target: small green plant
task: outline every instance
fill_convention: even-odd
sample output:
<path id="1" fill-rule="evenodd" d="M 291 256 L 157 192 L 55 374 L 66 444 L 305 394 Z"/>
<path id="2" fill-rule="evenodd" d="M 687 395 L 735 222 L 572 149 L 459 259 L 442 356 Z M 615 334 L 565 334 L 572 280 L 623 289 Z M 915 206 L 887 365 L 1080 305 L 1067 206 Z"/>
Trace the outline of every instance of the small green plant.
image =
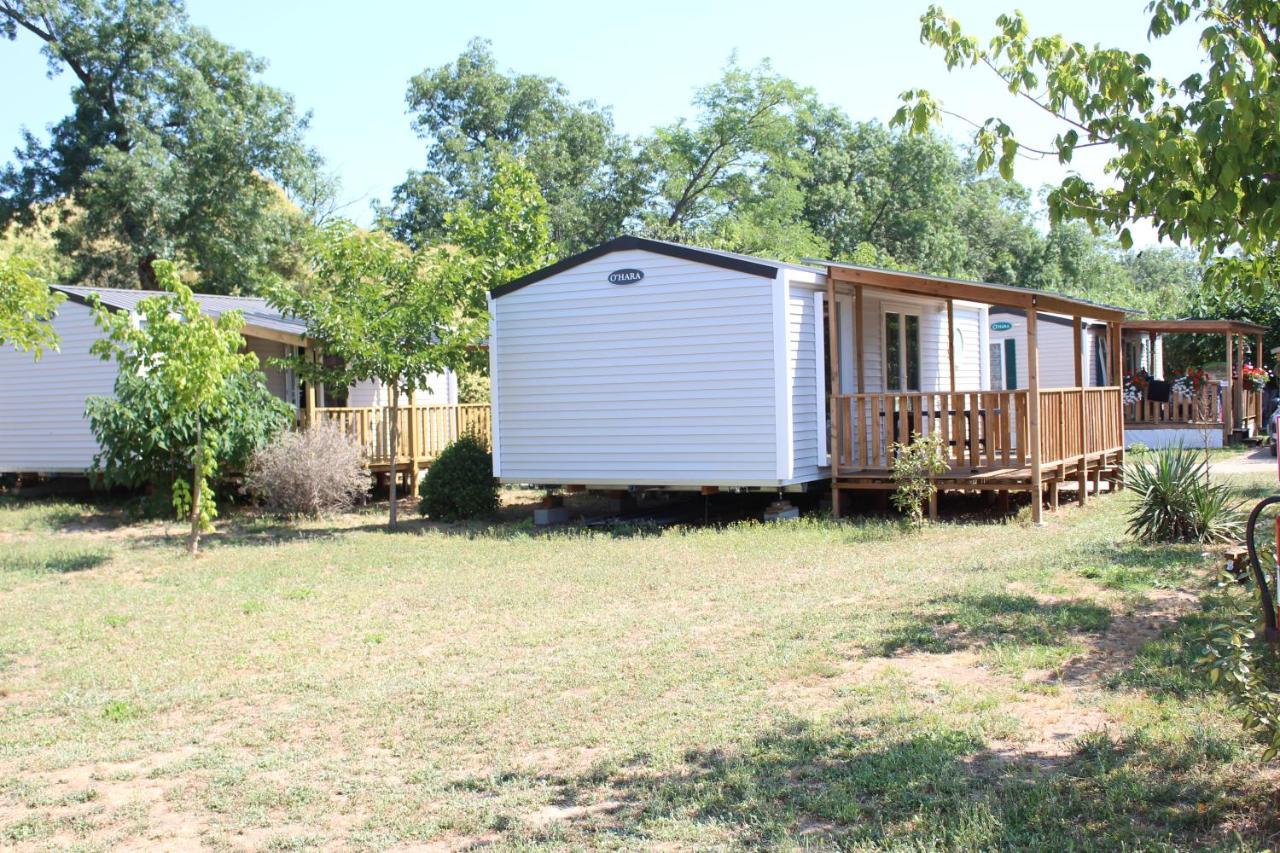
<path id="1" fill-rule="evenodd" d="M 475 435 L 466 434 L 447 446 L 430 466 L 422 483 L 420 509 L 421 513 L 432 518 L 449 521 L 485 517 L 493 514 L 498 506 L 497 484 L 492 472 L 492 457 L 483 440 Z"/>
<path id="2" fill-rule="evenodd" d="M 1205 461 L 1193 451 L 1177 446 L 1146 454 L 1144 458 L 1127 466 L 1126 483 L 1137 494 L 1137 500 L 1130 512 L 1128 532 L 1141 541 L 1151 543 L 1193 542 L 1207 544 L 1238 540 L 1242 530 L 1234 492 L 1225 484 L 1211 482 Z"/>
<path id="3" fill-rule="evenodd" d="M 1207 633 L 1201 655 L 1196 662 L 1212 683 L 1226 690 L 1233 705 L 1241 712 L 1245 729 L 1255 734 L 1264 745 L 1262 760 L 1269 761 L 1280 755 L 1280 661 L 1260 643 L 1255 628 L 1258 613 L 1253 607 L 1241 607 Z M 1235 579 L 1229 576 L 1219 583 L 1226 593 L 1235 585 Z"/>
<path id="4" fill-rule="evenodd" d="M 925 507 L 938 491 L 931 478 L 946 471 L 946 464 L 941 437 L 935 433 L 924 436 L 914 432 L 910 444 L 894 443 L 892 449 L 894 455 L 891 476 L 896 486 L 892 499 L 894 506 L 906 515 L 912 529 L 920 529 L 925 521 Z"/>
<path id="5" fill-rule="evenodd" d="M 104 705 L 102 713 L 103 718 L 113 722 L 124 722 L 140 716 L 141 712 L 137 706 L 126 700 L 111 700 Z"/>

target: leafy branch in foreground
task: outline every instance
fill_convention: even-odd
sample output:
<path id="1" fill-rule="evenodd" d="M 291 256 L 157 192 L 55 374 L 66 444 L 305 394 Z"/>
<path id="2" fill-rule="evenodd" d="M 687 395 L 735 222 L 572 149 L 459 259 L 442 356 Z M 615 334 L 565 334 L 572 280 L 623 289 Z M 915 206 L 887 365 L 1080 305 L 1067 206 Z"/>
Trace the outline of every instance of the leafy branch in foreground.
<path id="1" fill-rule="evenodd" d="M 51 324 L 58 305 L 65 297 L 53 290 L 35 274 L 35 266 L 32 262 L 16 257 L 0 258 L 0 344 L 7 344 L 21 351 L 32 352 L 37 360 L 46 348 L 57 349 L 58 337 Z"/>
<path id="2" fill-rule="evenodd" d="M 977 122 L 974 136 L 980 170 L 996 163 L 1004 177 L 1012 176 L 1014 159 L 1021 153 L 1048 153 L 1069 164 L 1077 150 L 1106 145 L 1116 153 L 1105 165 L 1116 186 L 1098 186 L 1072 173 L 1048 194 L 1051 221 L 1076 219 L 1117 232 L 1123 248 L 1132 245 L 1129 223 L 1149 218 L 1161 238 L 1197 246 L 1205 257 L 1238 249 L 1240 255 L 1216 261 L 1215 280 L 1245 279 L 1257 293 L 1280 276 L 1280 111 L 1275 108 L 1275 79 L 1280 66 L 1280 5 L 1270 0 L 1151 0 L 1148 36 L 1158 39 L 1193 21 L 1200 26 L 1201 66 L 1176 83 L 1154 73 L 1147 55 L 1071 41 L 1060 35 L 1032 37 L 1026 18 L 1019 12 L 999 16 L 996 34 L 984 45 L 935 4 L 921 18 L 921 41 L 943 50 L 948 68 L 983 66 L 994 73 L 1006 90 L 1056 118 L 1061 128 L 1049 145 L 1031 145 L 999 116 Z M 908 90 L 893 122 L 921 133 L 944 113 L 943 106 L 924 89 Z"/>
<path id="3" fill-rule="evenodd" d="M 1205 637 L 1205 645 L 1196 663 L 1207 675 L 1212 683 L 1225 689 L 1235 707 L 1242 713 L 1244 728 L 1256 734 L 1265 745 L 1262 760 L 1271 760 L 1280 755 L 1280 664 L 1273 651 L 1260 647 L 1255 627 L 1257 616 L 1253 608 L 1239 608 L 1222 623 L 1214 626 Z M 1225 591 L 1236 584 L 1234 577 L 1221 581 L 1220 587 Z"/>

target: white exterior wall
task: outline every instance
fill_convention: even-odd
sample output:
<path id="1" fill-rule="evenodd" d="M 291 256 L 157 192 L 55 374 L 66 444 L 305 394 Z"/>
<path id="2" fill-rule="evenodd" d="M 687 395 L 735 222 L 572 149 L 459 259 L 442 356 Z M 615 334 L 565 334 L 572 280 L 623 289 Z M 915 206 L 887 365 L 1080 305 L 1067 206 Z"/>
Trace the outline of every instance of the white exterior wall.
<path id="1" fill-rule="evenodd" d="M 779 394 L 788 384 L 778 373 L 787 361 L 775 308 L 786 310 L 785 280 L 755 276 L 641 250 L 625 250 L 604 255 L 492 300 L 490 348 L 496 474 L 506 481 L 592 485 L 721 486 L 777 484 L 787 428 L 777 416 L 795 404 Z M 611 285 L 607 274 L 622 267 L 644 270 L 643 282 Z"/>
<path id="2" fill-rule="evenodd" d="M 982 361 L 984 356 L 982 328 L 987 311 L 981 306 L 954 305 L 954 314 L 956 377 L 956 390 L 962 391 L 979 390 L 983 388 L 983 378 Z M 944 337 L 942 348 L 946 349 L 946 342 Z"/>
<path id="3" fill-rule="evenodd" d="M 114 362 L 102 360 L 88 351 L 100 335 L 88 307 L 68 300 L 60 305 L 52 326 L 61 339 L 59 352 L 47 351 L 39 361 L 6 345 L 0 347 L 0 472 L 82 473 L 89 469 L 98 447 L 84 413 L 86 397 L 112 394 L 116 371 Z"/>
<path id="4" fill-rule="evenodd" d="M 1076 387 L 1073 349 L 1074 331 L 1070 323 L 1051 322 L 1044 313 L 1040 312 L 1037 328 L 1039 355 L 1040 387 L 1046 389 Z M 989 336 L 990 343 L 1003 345 L 1005 339 L 1015 339 L 1017 360 L 1017 377 L 1019 387 L 1026 388 L 1028 380 L 1026 317 L 993 309 L 988 317 L 991 323 L 1004 321 L 1013 325 L 1011 329 L 1000 331 L 990 330 Z M 1095 351 L 1097 332 L 1085 326 L 1082 337 L 1084 366 L 1087 386 L 1099 385 Z M 1003 377 L 997 377 L 993 374 L 990 381 L 997 384 L 1003 381 Z M 982 354 L 989 362 L 990 352 Z"/>
<path id="5" fill-rule="evenodd" d="M 790 449 L 792 464 L 786 474 L 789 479 L 815 479 L 829 476 L 827 397 L 824 372 L 826 339 L 821 307 L 824 300 L 825 277 L 788 270 L 787 281 L 787 364 L 791 385 L 791 419 Z"/>
<path id="6" fill-rule="evenodd" d="M 454 404 L 458 402 L 458 391 L 456 375 L 450 370 L 430 377 L 426 388 L 418 389 L 414 395 L 414 403 L 419 406 Z M 348 392 L 347 407 L 377 407 L 390 405 L 390 395 L 381 383 L 371 380 L 365 380 L 352 385 Z M 408 395 L 401 393 L 400 404 L 405 406 L 409 405 Z"/>
<path id="7" fill-rule="evenodd" d="M 1136 443 L 1140 443 L 1150 449 L 1162 449 L 1181 446 L 1187 448 L 1201 449 L 1207 447 L 1213 449 L 1222 447 L 1222 429 L 1217 427 L 1206 430 L 1182 428 L 1140 428 L 1126 427 L 1124 431 L 1125 447 L 1130 448 Z"/>

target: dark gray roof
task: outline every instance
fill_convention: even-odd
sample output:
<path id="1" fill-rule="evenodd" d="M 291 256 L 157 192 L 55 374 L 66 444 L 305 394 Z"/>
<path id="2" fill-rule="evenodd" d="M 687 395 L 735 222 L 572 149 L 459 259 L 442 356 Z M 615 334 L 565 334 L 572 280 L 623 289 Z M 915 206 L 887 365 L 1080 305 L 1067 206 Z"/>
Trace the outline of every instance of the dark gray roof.
<path id="1" fill-rule="evenodd" d="M 228 296 L 196 293 L 195 297 L 203 312 L 215 317 L 226 311 L 241 310 L 247 329 L 250 333 L 255 328 L 303 337 L 306 333 L 306 326 L 301 320 L 285 316 L 260 297 Z M 108 307 L 127 311 L 133 311 L 141 300 L 158 295 L 156 291 L 114 288 L 55 285 L 51 288 L 63 293 L 73 300 L 82 303 L 87 303 L 89 296 L 96 294 L 102 303 Z"/>

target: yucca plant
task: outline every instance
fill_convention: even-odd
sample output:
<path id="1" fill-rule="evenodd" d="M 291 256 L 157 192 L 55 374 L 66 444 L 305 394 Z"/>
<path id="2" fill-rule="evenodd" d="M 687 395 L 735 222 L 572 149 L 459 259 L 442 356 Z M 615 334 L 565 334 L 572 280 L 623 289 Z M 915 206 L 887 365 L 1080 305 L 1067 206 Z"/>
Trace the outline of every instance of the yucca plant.
<path id="1" fill-rule="evenodd" d="M 1211 482 L 1206 462 L 1193 451 L 1178 446 L 1143 455 L 1142 459 L 1127 466 L 1126 483 L 1138 496 L 1130 515 L 1129 533 L 1144 542 L 1196 542 L 1204 544 L 1224 542 L 1239 538 L 1241 531 L 1237 500 L 1232 490 L 1224 484 Z"/>

